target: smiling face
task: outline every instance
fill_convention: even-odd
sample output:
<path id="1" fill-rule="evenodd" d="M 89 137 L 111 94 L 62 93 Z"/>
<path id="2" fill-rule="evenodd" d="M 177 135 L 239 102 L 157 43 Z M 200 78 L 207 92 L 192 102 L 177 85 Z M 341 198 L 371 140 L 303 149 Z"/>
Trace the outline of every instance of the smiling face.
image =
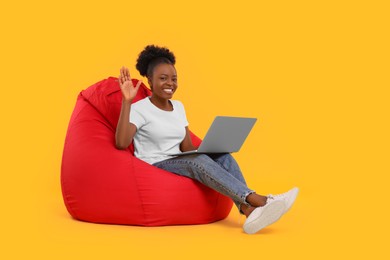
<path id="1" fill-rule="evenodd" d="M 153 96 L 157 97 L 161 99 L 170 99 L 173 95 L 177 88 L 177 76 L 175 67 L 171 64 L 161 63 L 154 68 L 153 73 L 148 79 L 149 84 L 152 90 Z"/>

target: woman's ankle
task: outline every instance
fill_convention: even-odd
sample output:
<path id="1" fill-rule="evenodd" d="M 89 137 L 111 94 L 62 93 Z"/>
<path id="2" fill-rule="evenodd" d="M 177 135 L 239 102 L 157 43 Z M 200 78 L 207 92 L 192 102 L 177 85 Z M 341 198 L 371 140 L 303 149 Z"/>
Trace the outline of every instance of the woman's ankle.
<path id="1" fill-rule="evenodd" d="M 267 199 L 267 197 L 265 196 L 259 195 L 255 193 L 250 193 L 246 198 L 246 200 L 251 206 L 256 207 L 260 207 L 266 205 Z"/>
<path id="2" fill-rule="evenodd" d="M 243 212 L 246 217 L 248 217 L 252 212 L 255 208 L 256 207 L 249 206 L 242 204 L 241 203 L 241 207 L 240 207 L 242 212 Z"/>

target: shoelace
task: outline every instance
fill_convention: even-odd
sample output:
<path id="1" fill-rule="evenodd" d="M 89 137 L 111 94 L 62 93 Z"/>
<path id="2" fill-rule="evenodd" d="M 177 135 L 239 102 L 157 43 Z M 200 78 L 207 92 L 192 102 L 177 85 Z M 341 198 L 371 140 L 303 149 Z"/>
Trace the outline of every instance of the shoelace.
<path id="1" fill-rule="evenodd" d="M 266 205 L 269 201 L 267 200 L 274 200 L 278 197 L 277 196 L 270 194 L 266 196 L 267 198 Z"/>
<path id="2" fill-rule="evenodd" d="M 271 194 L 267 195 L 267 198 L 272 199 L 284 199 L 286 197 L 286 193 L 281 193 L 283 194 L 279 194 L 275 195 Z"/>

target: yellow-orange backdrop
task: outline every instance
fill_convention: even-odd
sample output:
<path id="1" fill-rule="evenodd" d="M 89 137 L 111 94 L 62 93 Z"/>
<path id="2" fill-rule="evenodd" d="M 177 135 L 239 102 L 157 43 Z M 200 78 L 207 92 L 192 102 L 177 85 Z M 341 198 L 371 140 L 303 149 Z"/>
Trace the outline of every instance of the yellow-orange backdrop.
<path id="1" fill-rule="evenodd" d="M 389 7 L 386 1 L 175 1 L 49 1 L 38 0 L 2 3 L 0 11 L 1 37 L 1 161 L 1 230 L 3 241 L 1 259 L 31 259 L 35 258 L 72 259 L 113 259 L 136 257 L 144 259 L 227 258 L 275 259 L 384 258 L 390 256 L 385 247 L 389 230 L 387 207 L 389 175 Z M 192 131 L 202 137 L 215 115 L 253 116 L 259 119 L 241 151 L 235 155 L 251 187 L 262 193 L 282 192 L 296 185 L 302 189 L 295 206 L 282 220 L 258 234 L 251 236 L 243 234 L 235 208 L 226 220 L 208 225 L 150 228 L 83 223 L 71 219 L 63 204 L 59 182 L 62 151 L 67 125 L 79 91 L 108 76 L 117 76 L 121 66 L 128 66 L 133 77 L 140 78 L 134 66 L 137 55 L 146 44 L 156 44 L 168 47 L 176 53 L 180 88 L 174 98 L 184 102 Z"/>

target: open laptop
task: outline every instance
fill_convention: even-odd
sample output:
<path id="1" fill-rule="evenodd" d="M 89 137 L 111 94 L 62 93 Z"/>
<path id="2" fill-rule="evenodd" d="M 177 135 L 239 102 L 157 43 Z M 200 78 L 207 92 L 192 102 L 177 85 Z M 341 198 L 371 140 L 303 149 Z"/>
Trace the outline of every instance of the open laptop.
<path id="1" fill-rule="evenodd" d="M 230 153 L 239 151 L 244 142 L 255 123 L 257 119 L 255 118 L 233 117 L 221 116 L 217 116 L 214 120 L 205 137 L 200 145 L 197 150 L 190 151 L 174 154 L 170 154 L 175 156 L 180 155 L 184 155 L 200 153 Z"/>

